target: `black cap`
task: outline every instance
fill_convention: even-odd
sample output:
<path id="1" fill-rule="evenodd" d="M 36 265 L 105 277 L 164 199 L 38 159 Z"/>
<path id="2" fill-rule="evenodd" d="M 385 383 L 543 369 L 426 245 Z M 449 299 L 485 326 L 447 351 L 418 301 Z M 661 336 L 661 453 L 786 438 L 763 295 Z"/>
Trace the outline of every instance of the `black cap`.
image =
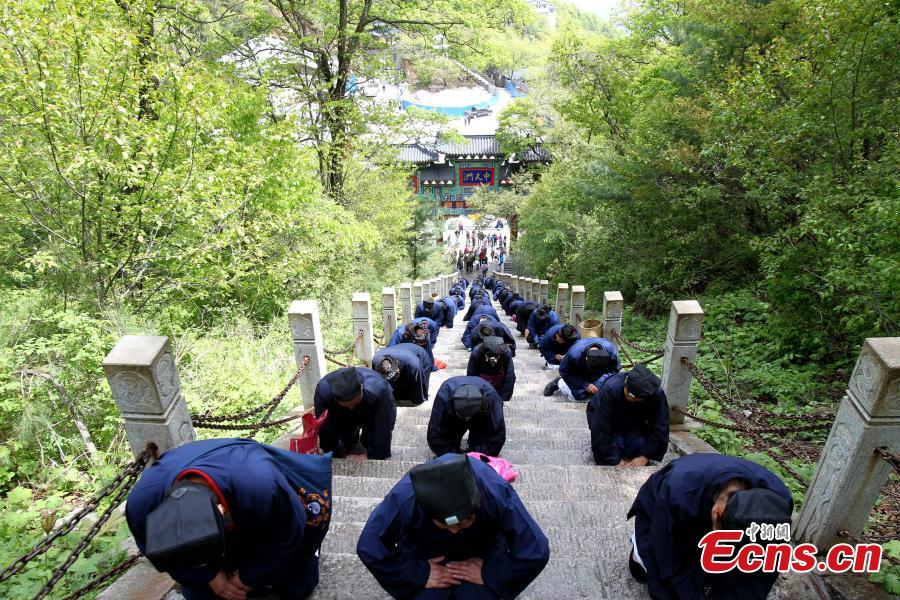
<path id="1" fill-rule="evenodd" d="M 612 365 L 612 357 L 606 348 L 598 345 L 590 347 L 586 353 L 586 364 L 589 369 L 597 371 L 605 369 L 609 369 Z"/>
<path id="2" fill-rule="evenodd" d="M 660 387 L 661 383 L 660 379 L 643 364 L 638 364 L 626 375 L 626 385 L 630 393 L 641 399 L 648 399 L 652 397 Z"/>
<path id="3" fill-rule="evenodd" d="M 481 389 L 473 385 L 465 384 L 460 386 L 455 390 L 451 399 L 451 403 L 454 413 L 459 417 L 465 419 L 469 419 L 481 412 L 484 404 L 484 395 Z"/>
<path id="4" fill-rule="evenodd" d="M 503 338 L 498 336 L 490 336 L 484 338 L 482 343 L 485 354 L 496 355 L 503 354 L 506 348 Z"/>
<path id="5" fill-rule="evenodd" d="M 218 500 L 215 493 L 208 486 L 188 481 L 178 481 L 169 491 L 166 497 L 146 518 L 146 541 L 144 553 L 158 571 L 194 568 L 205 565 L 216 567 L 225 555 L 225 526 L 224 519 L 217 506 Z"/>
<path id="6" fill-rule="evenodd" d="M 723 529 L 744 530 L 754 522 L 760 524 L 765 523 L 769 524 L 790 523 L 792 504 L 791 500 L 771 490 L 763 488 L 756 488 L 752 489 L 735 491 L 729 498 L 722 519 Z"/>
<path id="7" fill-rule="evenodd" d="M 430 313 L 432 312 L 434 305 L 434 301 L 430 300 L 424 300 L 423 303 L 424 310 Z"/>
<path id="8" fill-rule="evenodd" d="M 356 368 L 351 366 L 339 369 L 326 375 L 334 399 L 339 402 L 346 402 L 352 399 L 360 393 L 360 388 L 362 384 L 362 379 Z"/>
<path id="9" fill-rule="evenodd" d="M 417 503 L 433 518 L 448 525 L 456 525 L 473 515 L 478 508 L 479 494 L 472 467 L 466 454 L 440 462 L 433 461 L 416 466 L 410 472 L 410 477 Z"/>

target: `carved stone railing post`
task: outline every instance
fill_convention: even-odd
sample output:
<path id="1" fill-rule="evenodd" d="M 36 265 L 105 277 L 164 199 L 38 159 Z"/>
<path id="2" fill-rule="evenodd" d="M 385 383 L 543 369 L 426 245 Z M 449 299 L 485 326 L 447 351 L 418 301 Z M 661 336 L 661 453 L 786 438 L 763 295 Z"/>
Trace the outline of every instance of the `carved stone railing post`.
<path id="1" fill-rule="evenodd" d="M 309 356 L 310 360 L 300 377 L 298 384 L 301 393 L 304 409 L 313 408 L 314 394 L 317 383 L 327 372 L 325 363 L 324 346 L 317 303 L 315 300 L 299 301 L 291 302 L 289 310 L 289 321 L 293 343 L 295 362 L 298 368 L 302 363 L 304 356 Z"/>
<path id="2" fill-rule="evenodd" d="M 580 324 L 584 318 L 585 296 L 585 290 L 584 286 L 578 285 L 573 285 L 571 292 L 570 323 L 576 326 L 580 330 Z"/>
<path id="3" fill-rule="evenodd" d="M 155 442 L 161 452 L 194 441 L 196 437 L 187 405 L 180 388 L 180 379 L 175 365 L 174 356 L 167 337 L 126 335 L 121 338 L 105 358 L 102 365 L 116 404 L 123 417 L 127 437 L 133 453 L 137 455 L 143 452 L 148 442 Z"/>
<path id="4" fill-rule="evenodd" d="M 367 365 L 371 365 L 371 362 L 374 355 L 374 345 L 370 294 L 367 292 L 355 292 L 352 297 L 352 302 L 353 340 L 362 331 L 362 339 L 356 344 L 355 353 L 357 359 Z"/>
<path id="5" fill-rule="evenodd" d="M 679 424 L 684 422 L 683 412 L 674 411 L 675 406 L 684 411 L 688 405 L 690 394 L 691 374 L 687 366 L 681 363 L 681 358 L 685 357 L 692 362 L 695 358 L 701 333 L 704 313 L 699 303 L 694 300 L 672 302 L 665 349 L 662 378 L 662 385 L 668 401 L 670 413 L 670 423 Z"/>
<path id="6" fill-rule="evenodd" d="M 422 300 L 430 300 L 431 296 L 431 280 L 426 280 L 421 283 L 422 291 Z"/>
<path id="7" fill-rule="evenodd" d="M 567 313 L 566 311 L 568 304 L 569 287 L 567 283 L 559 283 L 557 287 L 557 295 L 555 305 L 555 310 L 562 323 L 567 321 L 566 317 Z"/>
<path id="8" fill-rule="evenodd" d="M 516 275 L 512 275 L 510 278 L 510 284 L 512 291 L 521 295 L 520 286 L 520 278 Z"/>
<path id="9" fill-rule="evenodd" d="M 403 324 L 409 323 L 412 319 L 413 312 L 412 301 L 412 285 L 409 283 L 402 283 L 400 286 L 400 294 L 401 316 Z"/>
<path id="10" fill-rule="evenodd" d="M 549 303 L 549 281 L 544 279 L 539 281 L 540 299 L 540 304 L 545 305 Z"/>
<path id="11" fill-rule="evenodd" d="M 608 291 L 604 293 L 603 303 L 602 324 L 603 337 L 607 339 L 618 348 L 618 343 L 614 333 L 621 335 L 623 311 L 624 311 L 624 301 L 621 292 L 617 291 Z"/>
<path id="12" fill-rule="evenodd" d="M 383 332 L 383 339 L 386 344 L 390 339 L 397 327 L 396 292 L 394 288 L 383 288 L 382 293 Z"/>
<path id="13" fill-rule="evenodd" d="M 540 280 L 534 277 L 531 281 L 531 301 L 536 303 L 540 301 L 541 291 Z"/>
<path id="14" fill-rule="evenodd" d="M 838 541 L 838 531 L 846 530 L 855 537 L 860 535 L 892 469 L 874 450 L 882 446 L 892 453 L 900 453 L 900 337 L 867 339 L 863 345 L 813 478 L 807 491 L 794 533 L 795 541 L 815 544 L 820 552 L 824 552 Z"/>
<path id="15" fill-rule="evenodd" d="M 414 282 L 412 288 L 412 297 L 413 301 L 412 308 L 412 312 L 414 313 L 419 304 L 422 303 L 424 293 L 423 282 Z"/>

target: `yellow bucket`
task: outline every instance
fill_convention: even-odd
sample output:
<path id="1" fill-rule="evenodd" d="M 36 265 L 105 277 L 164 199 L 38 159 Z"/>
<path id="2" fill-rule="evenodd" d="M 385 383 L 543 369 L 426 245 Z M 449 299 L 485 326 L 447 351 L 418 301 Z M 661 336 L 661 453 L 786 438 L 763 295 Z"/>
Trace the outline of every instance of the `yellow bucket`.
<path id="1" fill-rule="evenodd" d="M 602 321 L 593 319 L 588 319 L 579 323 L 578 326 L 579 331 L 582 338 L 595 337 L 602 337 Z"/>

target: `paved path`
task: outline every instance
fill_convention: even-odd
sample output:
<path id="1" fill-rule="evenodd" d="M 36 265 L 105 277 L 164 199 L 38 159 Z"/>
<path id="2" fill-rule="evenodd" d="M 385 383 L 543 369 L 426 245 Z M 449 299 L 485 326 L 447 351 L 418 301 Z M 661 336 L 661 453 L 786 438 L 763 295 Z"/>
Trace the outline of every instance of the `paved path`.
<path id="1" fill-rule="evenodd" d="M 521 339 L 515 360 L 517 377 L 514 398 L 504 406 L 508 438 L 501 455 L 514 463 L 521 476 L 513 485 L 550 540 L 552 557 L 546 569 L 521 597 L 537 599 L 584 598 L 623 600 L 648 597 L 643 588 L 634 582 L 628 573 L 626 559 L 633 525 L 624 518 L 640 485 L 655 469 L 651 467 L 628 469 L 593 466 L 583 405 L 542 396 L 542 389 L 555 373 L 543 370 L 543 359 Z M 389 598 L 355 555 L 356 540 L 367 517 L 389 489 L 408 469 L 432 456 L 426 445 L 426 428 L 432 404 L 431 400 L 416 408 L 399 408 L 393 441 L 393 458 L 389 461 L 334 461 L 334 522 L 322 548 L 321 582 L 313 598 Z M 449 364 L 446 369 L 431 375 L 431 398 L 448 377 L 464 375 L 469 355 L 460 341 L 464 328 L 463 311 L 458 314 L 453 330 L 442 329 L 435 350 L 435 357 Z M 497 307 L 505 323 L 514 330 L 514 325 Z"/>

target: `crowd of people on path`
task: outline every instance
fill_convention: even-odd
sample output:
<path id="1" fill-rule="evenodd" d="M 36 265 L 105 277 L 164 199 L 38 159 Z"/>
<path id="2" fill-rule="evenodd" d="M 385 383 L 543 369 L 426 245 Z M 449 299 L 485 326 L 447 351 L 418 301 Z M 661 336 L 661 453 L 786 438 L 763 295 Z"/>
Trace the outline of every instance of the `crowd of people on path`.
<path id="1" fill-rule="evenodd" d="M 358 538 L 357 554 L 384 590 L 394 598 L 439 599 L 515 598 L 543 571 L 551 555 L 548 540 L 511 485 L 486 459 L 502 456 L 506 435 L 504 405 L 513 401 L 517 339 L 498 314 L 498 306 L 515 324 L 520 340 L 544 359 L 544 368 L 559 371 L 543 394 L 585 404 L 591 451 L 596 464 L 628 469 L 661 464 L 669 446 L 669 409 L 659 378 L 642 363 L 623 371 L 616 345 L 602 337 L 581 338 L 577 324 L 565 323 L 551 306 L 526 300 L 492 275 L 469 280 L 462 274 L 445 298 L 434 294 L 416 306 L 413 320 L 397 328 L 387 345 L 374 355 L 371 367 L 343 367 L 325 375 L 315 387 L 314 406 L 322 455 L 298 454 L 246 439 L 230 438 L 199 441 L 166 451 L 146 470 L 129 496 L 125 516 L 139 548 L 157 569 L 168 572 L 180 585 L 186 600 L 241 600 L 266 590 L 283 598 L 306 598 L 319 582 L 320 551 L 337 498 L 332 496 L 332 459 L 389 460 L 398 407 L 420 406 L 430 398 L 430 374 L 447 366 L 434 358 L 434 344 L 467 305 L 461 342 L 469 354 L 466 375 L 446 378 L 434 395 L 425 442 L 436 458 L 409 469 L 370 514 Z M 789 523 L 793 504 L 786 486 L 770 471 L 746 460 L 715 454 L 694 454 L 672 460 L 648 476 L 625 518 L 635 520 L 631 548 L 623 558 L 635 580 L 646 584 L 651 598 L 766 598 L 777 574 L 733 572 L 711 576 L 700 568 L 698 540 L 713 529 L 744 529 L 754 522 Z"/>

